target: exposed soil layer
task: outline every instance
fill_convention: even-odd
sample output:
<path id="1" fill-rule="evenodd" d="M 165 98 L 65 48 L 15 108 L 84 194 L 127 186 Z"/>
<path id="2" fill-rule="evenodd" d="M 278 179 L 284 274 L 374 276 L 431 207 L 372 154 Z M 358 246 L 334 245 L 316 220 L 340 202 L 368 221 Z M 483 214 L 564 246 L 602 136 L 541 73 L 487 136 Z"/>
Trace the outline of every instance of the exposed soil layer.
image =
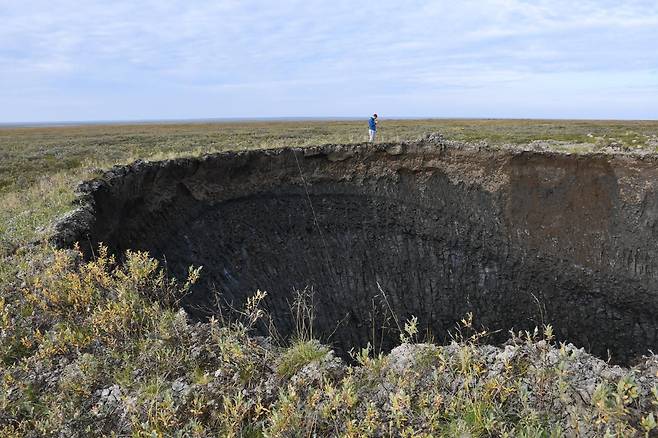
<path id="1" fill-rule="evenodd" d="M 484 150 L 463 146 L 421 142 L 408 144 L 333 146 L 224 153 L 114 168 L 101 179 L 82 184 L 78 209 L 56 225 L 55 243 L 66 247 L 79 240 L 86 255 L 101 241 L 118 254 L 127 249 L 147 250 L 164 261 L 173 275 L 185 277 L 189 265 L 203 266 L 202 280 L 185 303 L 191 313 L 201 318 L 215 307 L 215 291 L 238 308 L 258 289 L 268 291 L 267 306 L 279 331 L 285 335 L 293 332 L 294 323 L 290 308 L 296 289 L 313 288 L 317 334 L 342 352 L 371 343 L 388 350 L 399 340 L 395 324 L 392 311 L 401 325 L 411 314 L 418 317 L 421 333 L 429 330 L 437 341 L 443 341 L 456 322 L 472 311 L 478 325 L 501 331 L 500 339 L 507 339 L 507 330 L 531 329 L 543 323 L 552 323 L 558 338 L 584 347 L 594 354 L 624 363 L 656 347 L 658 298 L 658 158 L 603 154 L 576 155 L 506 150 Z"/>

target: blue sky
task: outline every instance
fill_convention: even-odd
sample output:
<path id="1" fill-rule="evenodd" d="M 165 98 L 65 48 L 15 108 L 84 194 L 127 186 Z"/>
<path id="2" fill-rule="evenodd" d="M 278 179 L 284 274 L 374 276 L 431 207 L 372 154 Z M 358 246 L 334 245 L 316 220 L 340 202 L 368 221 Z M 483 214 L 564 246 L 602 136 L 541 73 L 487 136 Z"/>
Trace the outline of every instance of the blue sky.
<path id="1" fill-rule="evenodd" d="M 226 117 L 364 116 L 376 111 L 383 117 L 403 117 L 658 118 L 658 1 L 533 1 L 511 0 L 451 1 L 251 1 L 142 0 L 138 1 L 0 0 L 0 122 L 95 120 L 176 119 Z"/>

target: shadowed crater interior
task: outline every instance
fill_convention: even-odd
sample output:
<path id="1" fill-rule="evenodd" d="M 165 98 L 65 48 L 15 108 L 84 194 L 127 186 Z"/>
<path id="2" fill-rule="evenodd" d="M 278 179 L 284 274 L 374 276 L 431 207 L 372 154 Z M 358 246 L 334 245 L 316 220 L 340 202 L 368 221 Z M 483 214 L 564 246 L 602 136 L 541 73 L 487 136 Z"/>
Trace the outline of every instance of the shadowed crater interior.
<path id="1" fill-rule="evenodd" d="M 400 341 L 392 314 L 401 322 L 415 314 L 421 333 L 431 332 L 436 341 L 446 341 L 446 332 L 471 311 L 477 324 L 500 332 L 492 342 L 507 338 L 507 333 L 551 322 L 559 339 L 569 341 L 599 356 L 624 363 L 656 347 L 658 201 L 654 192 L 658 181 L 656 159 L 605 155 L 578 156 L 553 153 L 489 151 L 419 142 L 411 144 L 338 146 L 215 154 L 196 159 L 180 159 L 113 168 L 101 179 L 82 184 L 78 210 L 57 225 L 56 243 L 66 247 L 79 240 L 85 253 L 102 241 L 118 254 L 128 249 L 146 250 L 164 262 L 173 275 L 185 277 L 189 265 L 203 266 L 202 279 L 184 305 L 198 319 L 213 311 L 215 293 L 238 308 L 258 289 L 268 291 L 266 305 L 280 334 L 291 334 L 294 324 L 290 307 L 296 290 L 312 287 L 316 333 L 342 353 L 370 342 L 386 351 Z"/>

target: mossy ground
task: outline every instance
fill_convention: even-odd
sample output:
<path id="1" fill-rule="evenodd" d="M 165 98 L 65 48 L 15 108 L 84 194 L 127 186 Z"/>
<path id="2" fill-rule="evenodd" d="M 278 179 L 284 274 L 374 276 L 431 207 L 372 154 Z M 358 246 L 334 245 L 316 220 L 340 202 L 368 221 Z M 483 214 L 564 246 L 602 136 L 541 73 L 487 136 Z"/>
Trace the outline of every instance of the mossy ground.
<path id="1" fill-rule="evenodd" d="M 459 342 L 446 348 L 408 344 L 416 341 L 412 320 L 400 335 L 405 347 L 391 355 L 377 356 L 363 346 L 355 346 L 355 365 L 349 367 L 332 356 L 329 350 L 306 336 L 291 345 L 275 345 L 250 336 L 250 328 L 262 315 L 259 294 L 236 316 L 203 324 L 190 322 L 177 306 L 190 284 L 170 280 L 147 254 L 133 253 L 121 267 L 103 252 L 91 263 L 83 263 L 74 251 L 55 251 L 42 242 L 48 223 L 70 208 L 75 184 L 106 167 L 139 158 L 155 159 L 233 149 L 261 148 L 364 141 L 364 122 L 260 122 L 215 124 L 100 126 L 0 129 L 0 399 L 0 436 L 471 436 L 645 435 L 654 432 L 658 401 L 655 357 L 633 371 L 613 368 L 570 347 L 551 346 L 551 332 L 514 336 L 507 350 L 478 345 L 480 335 L 460 337 Z M 450 139 L 475 142 L 486 140 L 492 145 L 527 143 L 534 140 L 556 140 L 555 147 L 591 151 L 613 143 L 625 148 L 654 151 L 658 122 L 524 121 L 478 120 L 427 120 L 419 121 L 383 121 L 379 140 L 413 140 L 437 130 Z M 190 283 L 204 272 L 190 270 Z"/>

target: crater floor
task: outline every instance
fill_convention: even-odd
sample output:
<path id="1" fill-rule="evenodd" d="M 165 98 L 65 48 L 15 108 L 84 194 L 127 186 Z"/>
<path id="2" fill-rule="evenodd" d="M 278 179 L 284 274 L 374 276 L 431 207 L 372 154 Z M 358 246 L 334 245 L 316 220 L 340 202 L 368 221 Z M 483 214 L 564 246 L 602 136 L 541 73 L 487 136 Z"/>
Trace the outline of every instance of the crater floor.
<path id="1" fill-rule="evenodd" d="M 508 330 L 523 330 L 551 322 L 559 339 L 569 341 L 599 356 L 623 364 L 656 347 L 658 297 L 657 218 L 658 160 L 652 156 L 639 157 L 605 154 L 570 155 L 551 152 L 487 150 L 451 143 L 420 142 L 399 144 L 329 146 L 213 154 L 196 159 L 179 159 L 113 168 L 101 178 L 81 185 L 78 209 L 56 225 L 55 243 L 66 248 L 78 240 L 87 256 L 100 241 L 119 255 L 127 249 L 146 250 L 163 261 L 174 275 L 185 277 L 189 265 L 203 266 L 202 279 L 184 305 L 199 319 L 216 312 L 216 296 L 238 307 L 258 289 L 268 291 L 267 307 L 279 332 L 287 336 L 295 329 L 291 308 L 297 290 L 312 289 L 315 312 L 315 333 L 342 353 L 371 343 L 387 351 L 399 342 L 397 323 L 416 315 L 422 332 L 441 342 L 460 319 L 472 311 L 477 324 L 497 332 L 491 342 L 508 338 Z"/>

